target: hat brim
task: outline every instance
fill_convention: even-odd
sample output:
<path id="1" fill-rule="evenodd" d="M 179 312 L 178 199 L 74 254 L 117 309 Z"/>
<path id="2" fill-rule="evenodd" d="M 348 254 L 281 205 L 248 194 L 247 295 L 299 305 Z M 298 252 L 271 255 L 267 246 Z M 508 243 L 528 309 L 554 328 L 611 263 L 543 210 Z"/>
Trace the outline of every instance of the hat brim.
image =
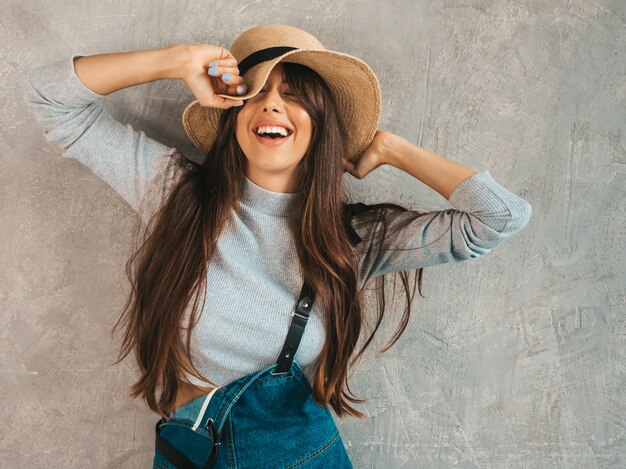
<path id="1" fill-rule="evenodd" d="M 276 64 L 282 62 L 289 62 L 302 64 L 316 71 L 327 84 L 335 100 L 339 116 L 339 124 L 345 140 L 345 157 L 350 161 L 355 162 L 373 141 L 379 122 L 381 113 L 381 89 L 375 74 L 365 62 L 352 56 L 338 52 L 325 50 L 304 50 L 300 49 L 288 52 L 270 61 L 262 62 L 249 69 L 243 76 L 248 86 L 248 93 L 238 96 L 222 94 L 217 95 L 228 99 L 245 100 L 256 96 L 263 86 Z M 215 140 L 222 109 L 201 106 L 196 99 L 188 105 L 184 111 L 182 118 L 184 130 L 195 145 L 206 155 Z"/>

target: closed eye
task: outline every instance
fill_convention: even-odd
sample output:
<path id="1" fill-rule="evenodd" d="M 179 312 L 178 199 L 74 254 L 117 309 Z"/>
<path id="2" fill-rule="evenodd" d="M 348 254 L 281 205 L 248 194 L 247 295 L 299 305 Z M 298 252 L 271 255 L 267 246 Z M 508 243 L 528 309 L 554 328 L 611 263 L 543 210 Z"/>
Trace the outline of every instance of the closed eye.
<path id="1" fill-rule="evenodd" d="M 287 91 L 283 92 L 283 94 L 291 96 L 295 96 L 295 93 L 294 93 L 290 91 Z M 261 89 L 259 92 L 259 93 L 263 92 L 267 92 L 267 90 L 265 89 Z"/>

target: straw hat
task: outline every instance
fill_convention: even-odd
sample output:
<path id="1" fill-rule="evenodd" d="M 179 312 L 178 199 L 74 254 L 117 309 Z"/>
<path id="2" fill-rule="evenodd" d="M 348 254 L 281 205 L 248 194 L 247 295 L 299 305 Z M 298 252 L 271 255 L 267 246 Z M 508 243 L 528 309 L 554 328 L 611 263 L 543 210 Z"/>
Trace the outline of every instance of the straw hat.
<path id="1" fill-rule="evenodd" d="M 345 138 L 346 150 L 345 157 L 350 161 L 355 162 L 371 143 L 377 130 L 381 112 L 381 90 L 377 78 L 369 66 L 362 60 L 343 53 L 326 50 L 319 40 L 305 31 L 288 25 L 278 24 L 264 24 L 249 29 L 237 37 L 229 50 L 237 60 L 239 72 L 248 86 L 247 94 L 237 96 L 222 94 L 218 96 L 239 100 L 243 100 L 254 97 L 262 88 L 275 65 L 280 62 L 290 62 L 302 64 L 312 69 L 322 77 L 330 89 L 337 105 L 341 130 Z M 222 109 L 201 106 L 196 99 L 188 105 L 184 111 L 182 118 L 184 130 L 195 145 L 206 155 L 214 141 Z"/>

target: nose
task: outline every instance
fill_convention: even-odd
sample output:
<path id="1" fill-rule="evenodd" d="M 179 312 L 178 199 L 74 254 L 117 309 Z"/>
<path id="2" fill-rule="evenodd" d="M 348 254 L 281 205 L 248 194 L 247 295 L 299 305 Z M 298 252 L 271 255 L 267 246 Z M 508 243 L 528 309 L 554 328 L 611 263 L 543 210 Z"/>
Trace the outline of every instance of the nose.
<path id="1" fill-rule="evenodd" d="M 275 111 L 279 112 L 283 110 L 284 102 L 277 89 L 273 89 L 265 93 L 265 94 L 261 102 L 264 111 Z"/>

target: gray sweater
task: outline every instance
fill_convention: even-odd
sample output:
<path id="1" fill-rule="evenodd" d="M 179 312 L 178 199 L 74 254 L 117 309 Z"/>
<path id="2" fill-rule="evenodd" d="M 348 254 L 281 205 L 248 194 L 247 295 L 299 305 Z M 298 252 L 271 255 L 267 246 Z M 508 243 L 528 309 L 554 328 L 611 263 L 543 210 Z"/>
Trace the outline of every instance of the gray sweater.
<path id="1" fill-rule="evenodd" d="M 246 178 L 241 214 L 219 240 L 215 257 L 209 265 L 205 308 L 192 336 L 192 357 L 199 370 L 218 385 L 224 385 L 276 362 L 290 324 L 290 316 L 302 284 L 294 242 L 287 227 L 286 217 L 295 195 L 268 191 Z M 181 153 L 112 118 L 102 105 L 105 96 L 93 92 L 80 81 L 73 68 L 73 60 L 77 55 L 30 70 L 25 81 L 25 99 L 43 129 L 46 141 L 58 145 L 64 157 L 77 159 L 113 188 L 139 214 L 138 219 L 145 221 L 166 195 L 179 176 L 173 163 L 176 158 L 185 158 Z M 431 212 L 426 216 L 415 218 L 407 228 L 396 233 L 382 259 L 376 263 L 372 256 L 360 255 L 359 264 L 361 278 L 446 263 L 457 263 L 489 253 L 495 246 L 524 228 L 531 216 L 531 205 L 495 181 L 486 169 L 461 182 L 448 199 L 453 209 Z M 312 308 L 311 315 L 295 357 L 312 384 L 313 364 L 321 351 L 324 340 L 323 318 L 325 314 L 318 301 Z M 356 229 L 365 246 L 377 227 L 364 226 Z M 410 211 L 391 221 L 391 225 L 402 217 L 413 215 Z M 189 381 L 202 385 L 207 384 L 189 376 Z"/>

